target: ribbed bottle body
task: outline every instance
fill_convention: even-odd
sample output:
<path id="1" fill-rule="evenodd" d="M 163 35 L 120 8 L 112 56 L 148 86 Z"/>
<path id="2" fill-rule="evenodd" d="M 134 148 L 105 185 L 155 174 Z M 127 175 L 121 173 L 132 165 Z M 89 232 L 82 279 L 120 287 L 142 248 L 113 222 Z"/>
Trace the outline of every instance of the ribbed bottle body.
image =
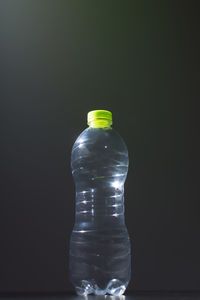
<path id="1" fill-rule="evenodd" d="M 130 243 L 128 234 L 124 219 L 124 183 L 127 175 L 128 167 L 128 152 L 125 144 L 120 136 L 111 128 L 92 128 L 90 127 L 83 131 L 76 141 L 72 149 L 71 164 L 76 191 L 76 206 L 75 223 L 70 242 L 70 272 L 71 280 L 78 294 L 87 294 L 94 293 L 98 295 L 108 293 L 114 295 L 119 295 L 123 293 L 130 279 Z"/>

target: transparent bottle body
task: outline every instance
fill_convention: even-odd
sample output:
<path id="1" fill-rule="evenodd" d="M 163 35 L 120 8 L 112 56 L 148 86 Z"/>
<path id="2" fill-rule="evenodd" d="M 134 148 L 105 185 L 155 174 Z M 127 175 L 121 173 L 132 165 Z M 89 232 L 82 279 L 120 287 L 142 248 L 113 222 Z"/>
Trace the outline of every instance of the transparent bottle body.
<path id="1" fill-rule="evenodd" d="M 81 134 L 76 141 L 72 149 L 71 162 L 72 172 L 75 184 L 76 192 L 76 204 L 75 223 L 70 241 L 70 279 L 76 290 L 77 294 L 84 295 L 93 293 L 97 295 L 111 294 L 112 295 L 119 295 L 123 294 L 129 282 L 131 269 L 130 242 L 126 226 L 124 220 L 124 183 L 127 175 L 128 167 L 128 152 L 125 143 L 116 131 L 111 128 L 97 128 L 87 127 Z"/>

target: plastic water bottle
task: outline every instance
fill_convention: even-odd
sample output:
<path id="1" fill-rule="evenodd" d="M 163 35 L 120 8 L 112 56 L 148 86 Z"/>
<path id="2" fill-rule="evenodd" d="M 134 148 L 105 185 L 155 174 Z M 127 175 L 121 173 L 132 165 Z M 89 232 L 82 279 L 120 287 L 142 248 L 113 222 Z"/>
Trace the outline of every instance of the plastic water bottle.
<path id="1" fill-rule="evenodd" d="M 96 110 L 88 113 L 88 123 L 89 127 L 82 132 L 75 142 L 72 149 L 71 162 L 72 172 L 76 189 L 76 206 L 75 223 L 71 237 L 70 244 L 70 279 L 75 288 L 77 294 L 82 295 L 94 294 L 99 295 L 111 294 L 112 295 L 119 295 L 123 294 L 129 282 L 131 270 L 130 243 L 129 237 L 124 220 L 124 184 L 127 174 L 129 161 L 127 148 L 123 140 L 117 132 L 111 127 L 112 123 L 112 116 L 111 112 L 103 110 Z"/>

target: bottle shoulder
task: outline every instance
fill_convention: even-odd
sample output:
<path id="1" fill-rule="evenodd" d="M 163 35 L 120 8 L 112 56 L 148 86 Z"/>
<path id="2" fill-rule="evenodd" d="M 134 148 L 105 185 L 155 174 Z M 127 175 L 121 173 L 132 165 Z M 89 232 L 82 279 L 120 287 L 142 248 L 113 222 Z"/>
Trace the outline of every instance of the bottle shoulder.
<path id="1" fill-rule="evenodd" d="M 98 129 L 89 127 L 82 132 L 76 140 L 72 149 L 71 158 L 71 166 L 73 175 L 77 182 L 77 178 L 79 178 L 79 183 L 82 184 L 87 180 L 91 179 L 92 187 L 95 184 L 105 185 L 104 186 L 105 191 L 110 189 L 110 181 L 113 181 L 114 188 L 122 186 L 127 174 L 128 168 L 129 163 L 128 152 L 127 148 L 122 138 L 115 130 L 110 128 L 106 129 L 98 128 Z"/>
<path id="2" fill-rule="evenodd" d="M 109 148 L 114 150 L 117 151 L 123 152 L 128 155 L 128 150 L 126 145 L 123 139 L 120 135 L 115 129 L 111 128 L 96 128 L 88 127 L 79 135 L 74 144 L 72 149 L 72 153 L 78 147 L 79 149 L 83 149 L 88 146 L 89 146 L 93 148 L 99 147 L 104 145 L 105 149 L 109 147 Z"/>

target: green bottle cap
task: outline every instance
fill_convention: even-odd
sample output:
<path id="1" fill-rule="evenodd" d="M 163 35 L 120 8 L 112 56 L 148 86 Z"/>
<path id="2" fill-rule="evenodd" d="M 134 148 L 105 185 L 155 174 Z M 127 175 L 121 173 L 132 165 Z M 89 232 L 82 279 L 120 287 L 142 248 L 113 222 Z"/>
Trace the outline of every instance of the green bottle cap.
<path id="1" fill-rule="evenodd" d="M 87 119 L 87 124 L 91 127 L 95 128 L 99 128 L 110 127 L 112 124 L 112 113 L 110 111 L 104 110 L 95 110 L 88 112 Z"/>

